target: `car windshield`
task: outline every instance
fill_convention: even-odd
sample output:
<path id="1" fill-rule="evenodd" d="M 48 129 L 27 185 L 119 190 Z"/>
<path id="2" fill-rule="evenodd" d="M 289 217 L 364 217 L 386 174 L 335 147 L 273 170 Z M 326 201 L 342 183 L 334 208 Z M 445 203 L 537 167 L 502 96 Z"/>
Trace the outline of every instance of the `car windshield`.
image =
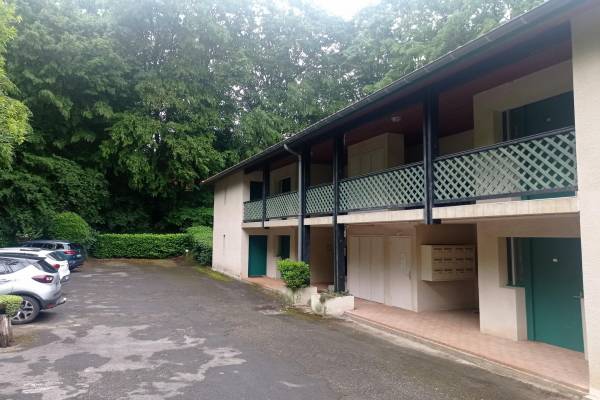
<path id="1" fill-rule="evenodd" d="M 58 261 L 63 261 L 68 259 L 66 255 L 62 252 L 56 251 L 49 254 L 50 257 Z"/>

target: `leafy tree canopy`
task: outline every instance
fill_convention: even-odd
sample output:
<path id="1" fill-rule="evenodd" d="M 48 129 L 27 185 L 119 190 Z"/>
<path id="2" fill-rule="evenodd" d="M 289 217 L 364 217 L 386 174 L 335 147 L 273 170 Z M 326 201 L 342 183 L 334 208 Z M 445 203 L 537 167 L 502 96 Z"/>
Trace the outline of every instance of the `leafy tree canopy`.
<path id="1" fill-rule="evenodd" d="M 97 230 L 119 232 L 175 231 L 210 220 L 211 194 L 197 182 L 299 130 L 485 32 L 541 0 L 384 0 L 366 9 L 349 22 L 329 15 L 310 0 L 0 0 L 0 227 L 0 238 L 33 237 L 41 233 L 57 213 L 68 211 L 78 213 Z"/>

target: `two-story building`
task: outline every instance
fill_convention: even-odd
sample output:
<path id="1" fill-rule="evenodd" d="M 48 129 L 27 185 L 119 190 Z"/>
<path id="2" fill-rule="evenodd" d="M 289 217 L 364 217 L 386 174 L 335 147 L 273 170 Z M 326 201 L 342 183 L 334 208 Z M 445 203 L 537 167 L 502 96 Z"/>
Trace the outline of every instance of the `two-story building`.
<path id="1" fill-rule="evenodd" d="M 518 17 L 256 155 L 204 181 L 214 185 L 213 268 L 235 277 L 264 276 L 277 278 L 277 258 L 298 258 L 310 263 L 312 284 L 350 292 L 356 297 L 419 313 L 434 310 L 478 309 L 480 332 L 517 341 L 537 341 L 583 353 L 588 364 L 590 397 L 600 398 L 600 2 L 596 0 L 552 0 Z"/>

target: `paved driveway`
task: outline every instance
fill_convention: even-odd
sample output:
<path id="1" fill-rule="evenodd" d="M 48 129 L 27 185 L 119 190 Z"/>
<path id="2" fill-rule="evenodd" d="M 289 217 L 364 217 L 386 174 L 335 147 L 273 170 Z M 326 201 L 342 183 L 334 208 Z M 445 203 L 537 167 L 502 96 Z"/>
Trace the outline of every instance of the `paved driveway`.
<path id="1" fill-rule="evenodd" d="M 234 281 L 219 281 L 190 267 L 174 266 L 169 263 L 111 261 L 86 266 L 82 272 L 76 273 L 65 291 L 69 299 L 66 305 L 44 315 L 33 325 L 17 327 L 16 332 L 20 345 L 0 352 L 0 399 L 257 399 L 361 399 L 544 399 L 559 398 L 508 378 L 498 376 L 472 366 L 396 344 L 355 328 L 351 323 L 319 319 L 296 313 L 283 313 L 277 300 L 250 285 Z"/>

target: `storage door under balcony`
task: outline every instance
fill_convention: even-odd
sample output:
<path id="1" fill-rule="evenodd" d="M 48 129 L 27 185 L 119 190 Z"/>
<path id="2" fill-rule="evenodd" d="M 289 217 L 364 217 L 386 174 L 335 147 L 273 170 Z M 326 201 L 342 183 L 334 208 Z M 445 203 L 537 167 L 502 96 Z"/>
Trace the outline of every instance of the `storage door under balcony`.
<path id="1" fill-rule="evenodd" d="M 412 294 L 410 280 L 410 239 L 405 237 L 365 236 L 349 236 L 348 243 L 347 263 L 348 267 L 348 290 L 356 297 L 407 309 L 412 309 Z"/>

